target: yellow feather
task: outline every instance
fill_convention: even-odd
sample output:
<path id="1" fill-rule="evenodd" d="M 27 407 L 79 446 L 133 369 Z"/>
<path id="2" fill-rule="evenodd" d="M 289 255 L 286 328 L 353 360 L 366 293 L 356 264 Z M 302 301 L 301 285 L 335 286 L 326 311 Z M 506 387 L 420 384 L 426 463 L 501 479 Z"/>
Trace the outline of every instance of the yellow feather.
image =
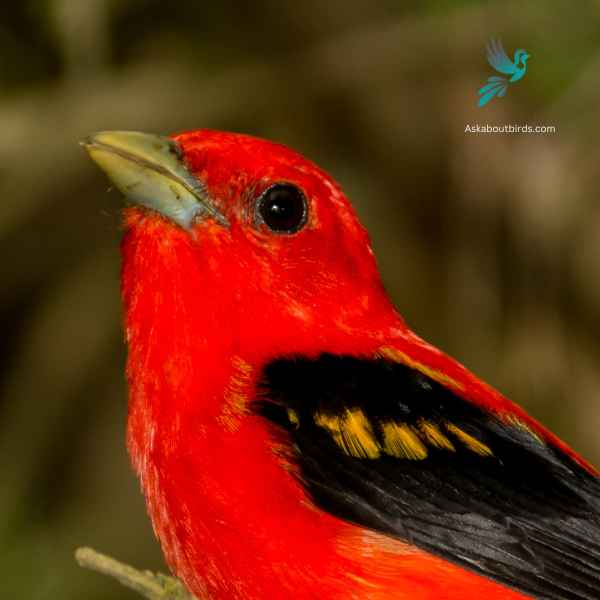
<path id="1" fill-rule="evenodd" d="M 466 447 L 474 452 L 483 456 L 492 456 L 493 454 L 492 450 L 485 444 L 461 429 L 452 423 L 446 423 L 446 428 L 458 438 Z"/>
<path id="2" fill-rule="evenodd" d="M 393 422 L 383 423 L 384 451 L 389 455 L 401 458 L 406 458 L 412 460 L 421 460 L 427 457 L 428 453 L 426 448 L 413 428 L 406 424 L 400 424 Z"/>
<path id="3" fill-rule="evenodd" d="M 367 458 L 374 459 L 380 457 L 380 449 L 374 434 L 372 426 L 364 414 L 360 409 L 345 410 L 344 415 L 328 415 L 321 413 L 315 414 L 315 423 L 328 431 L 332 436 L 337 445 L 347 454 L 359 458 Z"/>
<path id="4" fill-rule="evenodd" d="M 437 425 L 423 419 L 418 422 L 420 432 L 427 442 L 429 444 L 434 447 L 451 451 L 456 451 L 452 443 L 440 430 Z"/>
<path id="5" fill-rule="evenodd" d="M 517 416 L 509 414 L 505 416 L 505 421 L 510 425 L 518 428 L 526 432 L 534 438 L 538 443 L 543 444 L 545 443 L 539 434 L 530 427 L 530 426 Z"/>

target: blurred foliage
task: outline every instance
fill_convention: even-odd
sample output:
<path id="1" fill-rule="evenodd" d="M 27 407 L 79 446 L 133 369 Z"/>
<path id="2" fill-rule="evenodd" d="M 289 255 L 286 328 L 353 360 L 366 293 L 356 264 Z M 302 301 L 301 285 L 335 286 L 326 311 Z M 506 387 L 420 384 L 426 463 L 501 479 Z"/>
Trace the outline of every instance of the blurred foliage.
<path id="1" fill-rule="evenodd" d="M 123 445 L 126 402 L 118 293 L 119 200 L 77 145 L 88 132 L 113 128 L 165 132 L 203 127 L 239 130 L 284 142 L 314 159 L 341 181 L 370 231 L 388 289 L 411 326 L 525 406 L 591 459 L 600 462 L 600 277 L 600 208 L 596 148 L 600 125 L 600 3 L 589 1 L 516 2 L 362 0 L 290 3 L 262 0 L 253 3 L 140 0 L 34 0 L 5 4 L 0 22 L 0 102 L 1 270 L 0 415 L 2 597 L 105 600 L 132 597 L 111 582 L 76 568 L 71 551 L 86 543 L 139 566 L 161 569 L 161 559 Z M 526 79 L 483 110 L 476 107 L 476 90 L 491 73 L 485 61 L 484 46 L 490 36 L 500 36 L 509 53 L 522 46 L 532 54 Z M 476 136 L 463 133 L 466 123 L 555 124 L 557 135 Z"/>

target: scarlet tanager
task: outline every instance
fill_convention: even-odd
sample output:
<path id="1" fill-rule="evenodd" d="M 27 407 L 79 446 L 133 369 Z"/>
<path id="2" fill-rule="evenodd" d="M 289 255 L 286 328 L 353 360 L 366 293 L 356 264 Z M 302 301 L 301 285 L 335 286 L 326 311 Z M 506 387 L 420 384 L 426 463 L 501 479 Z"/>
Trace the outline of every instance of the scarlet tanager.
<path id="1" fill-rule="evenodd" d="M 85 140 L 88 153 L 132 203 L 124 218 L 122 288 L 128 349 L 127 378 L 129 385 L 128 448 L 143 488 L 152 522 L 170 568 L 200 600 L 340 599 L 350 600 L 600 599 L 600 485 L 597 471 L 542 425 L 452 359 L 419 338 L 406 325 L 384 292 L 368 237 L 339 186 L 320 168 L 285 146 L 244 135 L 200 130 L 168 137 L 132 132 L 101 132 Z"/>

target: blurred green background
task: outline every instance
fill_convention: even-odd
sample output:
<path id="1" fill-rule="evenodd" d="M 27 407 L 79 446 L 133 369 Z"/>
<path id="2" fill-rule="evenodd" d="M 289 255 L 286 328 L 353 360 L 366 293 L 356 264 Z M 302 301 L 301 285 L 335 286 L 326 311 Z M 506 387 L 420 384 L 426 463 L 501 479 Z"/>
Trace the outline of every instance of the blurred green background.
<path id="1" fill-rule="evenodd" d="M 71 556 L 76 545 L 90 545 L 141 567 L 161 568 L 162 563 L 124 447 L 126 399 L 118 290 L 120 199 L 77 144 L 87 133 L 102 129 L 136 129 L 164 133 L 204 126 L 245 132 L 287 143 L 315 160 L 341 182 L 370 231 L 388 289 L 411 326 L 526 407 L 590 459 L 600 465 L 600 221 L 598 147 L 600 128 L 600 2 L 565 1 L 336 0 L 221 2 L 138 0 L 33 0 L 4 4 L 0 21 L 0 230 L 1 260 L 0 537 L 2 598 L 116 600 L 136 597 L 110 580 L 77 568 Z M 492 72 L 485 59 L 485 44 L 491 36 L 500 36 L 510 56 L 520 46 L 532 54 L 525 79 L 482 110 L 476 107 L 477 90 Z M 465 125 L 523 123 L 557 126 L 555 135 L 468 135 Z"/>

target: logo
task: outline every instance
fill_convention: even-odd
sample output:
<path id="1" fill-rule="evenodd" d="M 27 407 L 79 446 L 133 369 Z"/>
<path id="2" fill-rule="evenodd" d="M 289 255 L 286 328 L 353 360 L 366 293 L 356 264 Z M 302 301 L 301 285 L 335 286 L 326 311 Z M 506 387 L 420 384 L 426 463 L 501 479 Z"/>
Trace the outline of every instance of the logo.
<path id="1" fill-rule="evenodd" d="M 514 62 L 508 57 L 499 39 L 491 39 L 487 45 L 487 59 L 490 65 L 498 72 L 506 76 L 490 76 L 486 84 L 479 89 L 478 93 L 480 97 L 478 103 L 478 107 L 483 107 L 495 97 L 501 98 L 505 95 L 508 89 L 509 85 L 516 83 L 525 76 L 527 68 L 527 60 L 531 57 L 525 50 L 521 49 L 516 50 L 514 54 Z"/>

